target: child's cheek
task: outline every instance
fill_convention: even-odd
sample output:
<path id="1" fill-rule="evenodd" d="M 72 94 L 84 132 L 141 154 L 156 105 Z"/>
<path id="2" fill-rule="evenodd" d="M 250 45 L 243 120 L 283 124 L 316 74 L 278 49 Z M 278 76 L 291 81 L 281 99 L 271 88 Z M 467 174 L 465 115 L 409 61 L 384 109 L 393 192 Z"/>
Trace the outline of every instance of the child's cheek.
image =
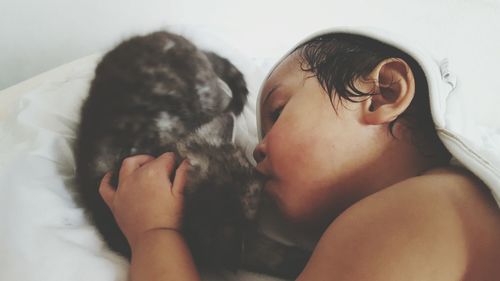
<path id="1" fill-rule="evenodd" d="M 278 126 L 281 125 L 286 125 L 286 122 L 281 122 L 281 124 L 274 124 L 276 125 L 267 137 L 268 153 L 269 159 L 270 159 L 273 171 L 279 178 L 283 179 L 288 178 L 292 175 L 297 176 L 302 168 L 303 169 L 304 165 L 308 165 L 307 155 L 311 146 L 307 137 L 301 134 L 290 126 Z"/>

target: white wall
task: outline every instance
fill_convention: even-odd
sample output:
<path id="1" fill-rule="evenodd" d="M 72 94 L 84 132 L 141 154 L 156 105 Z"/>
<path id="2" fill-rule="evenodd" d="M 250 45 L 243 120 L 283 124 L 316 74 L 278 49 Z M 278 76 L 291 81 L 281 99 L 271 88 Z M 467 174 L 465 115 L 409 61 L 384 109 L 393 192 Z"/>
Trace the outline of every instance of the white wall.
<path id="1" fill-rule="evenodd" d="M 199 25 L 225 32 L 237 48 L 257 56 L 268 55 L 294 43 L 298 39 L 314 30 L 340 24 L 355 24 L 379 26 L 419 33 L 427 30 L 429 42 L 441 37 L 443 33 L 469 46 L 465 35 L 471 36 L 481 44 L 497 40 L 495 47 L 499 46 L 498 36 L 487 38 L 485 30 L 500 26 L 498 18 L 500 7 L 498 0 L 472 0 L 468 1 L 432 0 L 397 1 L 393 0 L 371 1 L 349 0 L 326 0 L 277 1 L 267 0 L 241 1 L 229 0 L 145 0 L 141 1 L 123 0 L 18 0 L 14 1 L 0 0 L 0 89 L 60 64 L 111 46 L 124 37 L 135 33 L 149 31 L 170 24 L 184 24 Z M 451 48 L 446 41 L 443 49 Z"/>
<path id="2" fill-rule="evenodd" d="M 56 66 L 94 52 L 110 48 L 120 40 L 132 34 L 150 31 L 168 25 L 187 24 L 205 28 L 220 34 L 236 48 L 250 56 L 261 57 L 275 57 L 283 52 L 301 38 L 313 31 L 335 25 L 365 25 L 386 28 L 416 36 L 422 44 L 451 58 L 452 68 L 467 72 L 470 90 L 481 92 L 485 100 L 500 96 L 499 90 L 494 87 L 500 63 L 500 0 L 383 0 L 373 1 L 351 0 L 312 0 L 290 1 L 255 0 L 251 1 L 219 0 L 145 0 L 141 1 L 123 0 L 18 0 L 14 1 L 0 0 L 0 90 Z M 473 102 L 477 99 L 471 94 L 468 98 Z M 477 113 L 487 115 L 488 111 Z"/>

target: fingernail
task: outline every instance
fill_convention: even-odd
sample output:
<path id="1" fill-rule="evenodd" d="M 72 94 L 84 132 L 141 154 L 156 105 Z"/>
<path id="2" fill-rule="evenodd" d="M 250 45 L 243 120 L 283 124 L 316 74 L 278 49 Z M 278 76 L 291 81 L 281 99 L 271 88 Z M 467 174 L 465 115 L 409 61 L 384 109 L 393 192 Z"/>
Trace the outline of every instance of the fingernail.
<path id="1" fill-rule="evenodd" d="M 170 152 L 165 153 L 169 156 L 173 157 L 174 159 L 175 157 L 175 153 L 171 152 Z"/>

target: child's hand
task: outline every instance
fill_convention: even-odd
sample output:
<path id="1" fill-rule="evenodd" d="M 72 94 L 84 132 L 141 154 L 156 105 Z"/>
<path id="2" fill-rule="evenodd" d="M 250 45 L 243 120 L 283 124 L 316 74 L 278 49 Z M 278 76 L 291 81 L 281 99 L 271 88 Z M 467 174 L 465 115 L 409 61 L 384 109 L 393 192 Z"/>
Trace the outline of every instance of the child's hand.
<path id="1" fill-rule="evenodd" d="M 126 237 L 131 247 L 135 245 L 136 240 L 143 234 L 151 230 L 164 228 L 176 230 L 180 230 L 184 203 L 183 193 L 189 164 L 185 159 L 175 172 L 175 177 L 172 184 L 170 177 L 174 169 L 174 153 L 165 153 L 157 158 L 147 155 L 139 155 L 127 158 L 122 163 L 119 174 L 119 185 L 116 192 L 109 182 L 111 176 L 109 172 L 103 177 L 99 189 L 100 194 L 112 212 L 118 225 Z"/>

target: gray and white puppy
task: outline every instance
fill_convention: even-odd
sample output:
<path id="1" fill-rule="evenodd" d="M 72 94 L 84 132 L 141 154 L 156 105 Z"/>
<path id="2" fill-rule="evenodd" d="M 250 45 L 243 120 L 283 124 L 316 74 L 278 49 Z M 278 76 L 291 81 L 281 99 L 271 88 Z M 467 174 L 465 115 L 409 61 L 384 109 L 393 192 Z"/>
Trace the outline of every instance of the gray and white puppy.
<path id="1" fill-rule="evenodd" d="M 227 60 L 213 53 L 200 51 L 190 42 L 181 36 L 166 32 L 157 32 L 144 36 L 137 36 L 123 42 L 106 54 L 98 65 L 87 98 L 83 104 L 77 138 L 74 148 L 76 164 L 77 201 L 83 206 L 111 249 L 130 258 L 130 248 L 125 238 L 115 222 L 112 214 L 98 193 L 99 182 L 106 171 L 114 170 L 112 182 L 117 187 L 118 181 L 117 176 L 122 160 L 130 155 L 147 154 L 155 156 L 171 151 L 177 154 L 177 161 L 187 157 L 191 164 L 187 182 L 185 200 L 184 235 L 198 266 L 204 269 L 238 269 L 245 260 L 258 265 L 262 261 L 254 261 L 257 256 L 265 257 L 265 252 L 254 253 L 252 259 L 244 259 L 243 245 L 259 244 L 260 239 L 254 225 L 261 196 L 262 183 L 259 175 L 247 159 L 243 150 L 232 142 L 232 131 L 234 124 L 234 115 L 240 114 L 246 101 L 248 91 L 242 74 Z M 276 266 L 266 269 L 267 264 L 249 267 L 255 270 L 274 273 Z M 276 242 L 275 248 L 289 248 Z M 288 273 L 277 273 L 283 277 Z"/>

